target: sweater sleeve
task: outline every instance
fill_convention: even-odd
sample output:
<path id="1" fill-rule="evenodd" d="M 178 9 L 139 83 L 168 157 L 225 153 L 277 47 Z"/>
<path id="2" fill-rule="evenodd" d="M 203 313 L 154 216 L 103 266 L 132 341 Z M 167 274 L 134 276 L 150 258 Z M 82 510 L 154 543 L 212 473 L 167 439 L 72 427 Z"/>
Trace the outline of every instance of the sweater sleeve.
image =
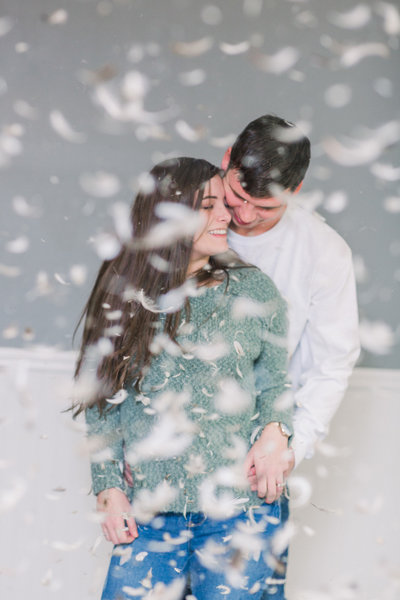
<path id="1" fill-rule="evenodd" d="M 260 431 L 270 422 L 283 422 L 293 434 L 292 416 L 293 410 L 293 397 L 288 380 L 288 362 L 287 339 L 288 324 L 286 303 L 280 296 L 276 296 L 271 311 L 271 303 L 268 303 L 269 309 L 269 316 L 262 322 L 262 334 L 261 352 L 255 364 L 255 371 L 257 395 L 257 411 L 258 415 L 256 423 Z"/>
<path id="2" fill-rule="evenodd" d="M 124 455 L 124 448 L 120 412 L 120 405 L 115 405 L 108 409 L 104 409 L 101 414 L 97 405 L 86 409 L 85 414 L 87 429 L 87 434 L 89 441 L 91 468 L 92 483 L 93 491 L 95 495 L 108 488 L 120 488 L 129 498 L 131 491 L 125 480 L 123 475 Z"/>

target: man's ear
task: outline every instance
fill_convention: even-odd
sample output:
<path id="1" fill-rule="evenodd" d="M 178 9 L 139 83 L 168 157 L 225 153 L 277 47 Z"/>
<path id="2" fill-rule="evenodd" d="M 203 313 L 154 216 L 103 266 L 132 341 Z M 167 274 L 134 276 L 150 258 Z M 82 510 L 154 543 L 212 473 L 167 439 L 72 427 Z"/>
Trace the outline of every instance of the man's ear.
<path id="1" fill-rule="evenodd" d="M 223 157 L 221 164 L 222 169 L 225 170 L 226 170 L 229 164 L 230 160 L 231 151 L 232 147 L 229 147 L 226 151 Z"/>
<path id="2" fill-rule="evenodd" d="M 303 184 L 304 179 L 303 181 L 301 181 L 292 193 L 295 194 L 299 192 Z"/>

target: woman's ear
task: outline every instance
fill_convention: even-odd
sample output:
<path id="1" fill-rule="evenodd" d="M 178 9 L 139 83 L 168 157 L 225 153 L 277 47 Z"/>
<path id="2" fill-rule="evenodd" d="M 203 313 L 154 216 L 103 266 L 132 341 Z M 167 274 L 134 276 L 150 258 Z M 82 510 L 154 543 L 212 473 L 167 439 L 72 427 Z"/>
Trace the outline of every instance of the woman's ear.
<path id="1" fill-rule="evenodd" d="M 226 151 L 223 157 L 221 164 L 222 169 L 225 170 L 226 170 L 229 164 L 230 160 L 231 150 L 233 148 L 229 147 Z"/>

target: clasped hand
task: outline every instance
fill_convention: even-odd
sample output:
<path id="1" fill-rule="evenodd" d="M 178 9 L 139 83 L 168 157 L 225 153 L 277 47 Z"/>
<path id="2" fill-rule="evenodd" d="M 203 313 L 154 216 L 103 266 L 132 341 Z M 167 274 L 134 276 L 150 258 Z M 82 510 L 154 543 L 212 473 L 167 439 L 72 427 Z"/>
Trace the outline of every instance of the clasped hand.
<path id="1" fill-rule="evenodd" d="M 280 431 L 276 424 L 269 424 L 264 429 L 261 435 L 248 452 L 245 462 L 245 472 L 250 484 L 251 490 L 256 492 L 261 499 L 265 497 L 266 503 L 271 503 L 279 499 L 284 489 L 286 480 L 290 473 L 294 467 L 294 454 L 292 449 L 288 448 L 287 439 Z"/>
<path id="2" fill-rule="evenodd" d="M 276 426 L 269 424 L 264 429 L 261 435 L 248 452 L 244 467 L 252 491 L 256 491 L 260 499 L 265 497 L 266 503 L 271 503 L 279 499 L 284 489 L 285 482 L 294 466 L 294 453 L 287 445 L 287 438 L 283 436 Z M 99 493 L 97 497 L 97 511 L 105 514 L 101 525 L 105 538 L 115 544 L 128 544 L 138 537 L 136 522 L 131 513 L 131 504 L 123 491 L 117 488 L 109 488 Z M 125 468 L 125 478 L 132 483 L 132 478 L 129 468 Z"/>

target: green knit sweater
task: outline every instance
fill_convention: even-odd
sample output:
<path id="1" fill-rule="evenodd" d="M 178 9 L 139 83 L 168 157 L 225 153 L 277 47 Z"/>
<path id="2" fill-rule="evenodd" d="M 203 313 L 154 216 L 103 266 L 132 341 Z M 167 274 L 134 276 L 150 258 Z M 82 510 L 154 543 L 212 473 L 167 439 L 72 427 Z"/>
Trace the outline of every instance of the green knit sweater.
<path id="1" fill-rule="evenodd" d="M 163 482 L 168 484 L 167 503 L 159 508 L 159 512 L 207 511 L 209 504 L 221 497 L 242 508 L 261 504 L 263 500 L 250 490 L 242 473 L 243 460 L 257 434 L 268 422 L 279 421 L 292 428 L 291 409 L 285 402 L 277 402 L 286 389 L 287 357 L 286 344 L 287 324 L 285 303 L 271 280 L 257 268 L 245 267 L 230 270 L 229 283 L 199 289 L 200 295 L 190 298 L 190 319 L 187 324 L 183 319 L 179 329 L 176 344 L 161 333 L 156 334 L 153 345 L 156 354 L 141 384 L 141 393 L 136 392 L 131 384 L 126 386 L 127 397 L 120 403 L 112 405 L 100 415 L 96 406 L 85 410 L 88 432 L 93 449 L 91 467 L 94 493 L 113 487 L 121 488 L 132 500 L 151 498 L 146 493 L 162 494 L 157 486 Z M 131 467 L 134 480 L 133 488 L 128 488 L 122 474 L 124 452 Z M 163 331 L 165 314 L 160 314 L 159 331 Z"/>

